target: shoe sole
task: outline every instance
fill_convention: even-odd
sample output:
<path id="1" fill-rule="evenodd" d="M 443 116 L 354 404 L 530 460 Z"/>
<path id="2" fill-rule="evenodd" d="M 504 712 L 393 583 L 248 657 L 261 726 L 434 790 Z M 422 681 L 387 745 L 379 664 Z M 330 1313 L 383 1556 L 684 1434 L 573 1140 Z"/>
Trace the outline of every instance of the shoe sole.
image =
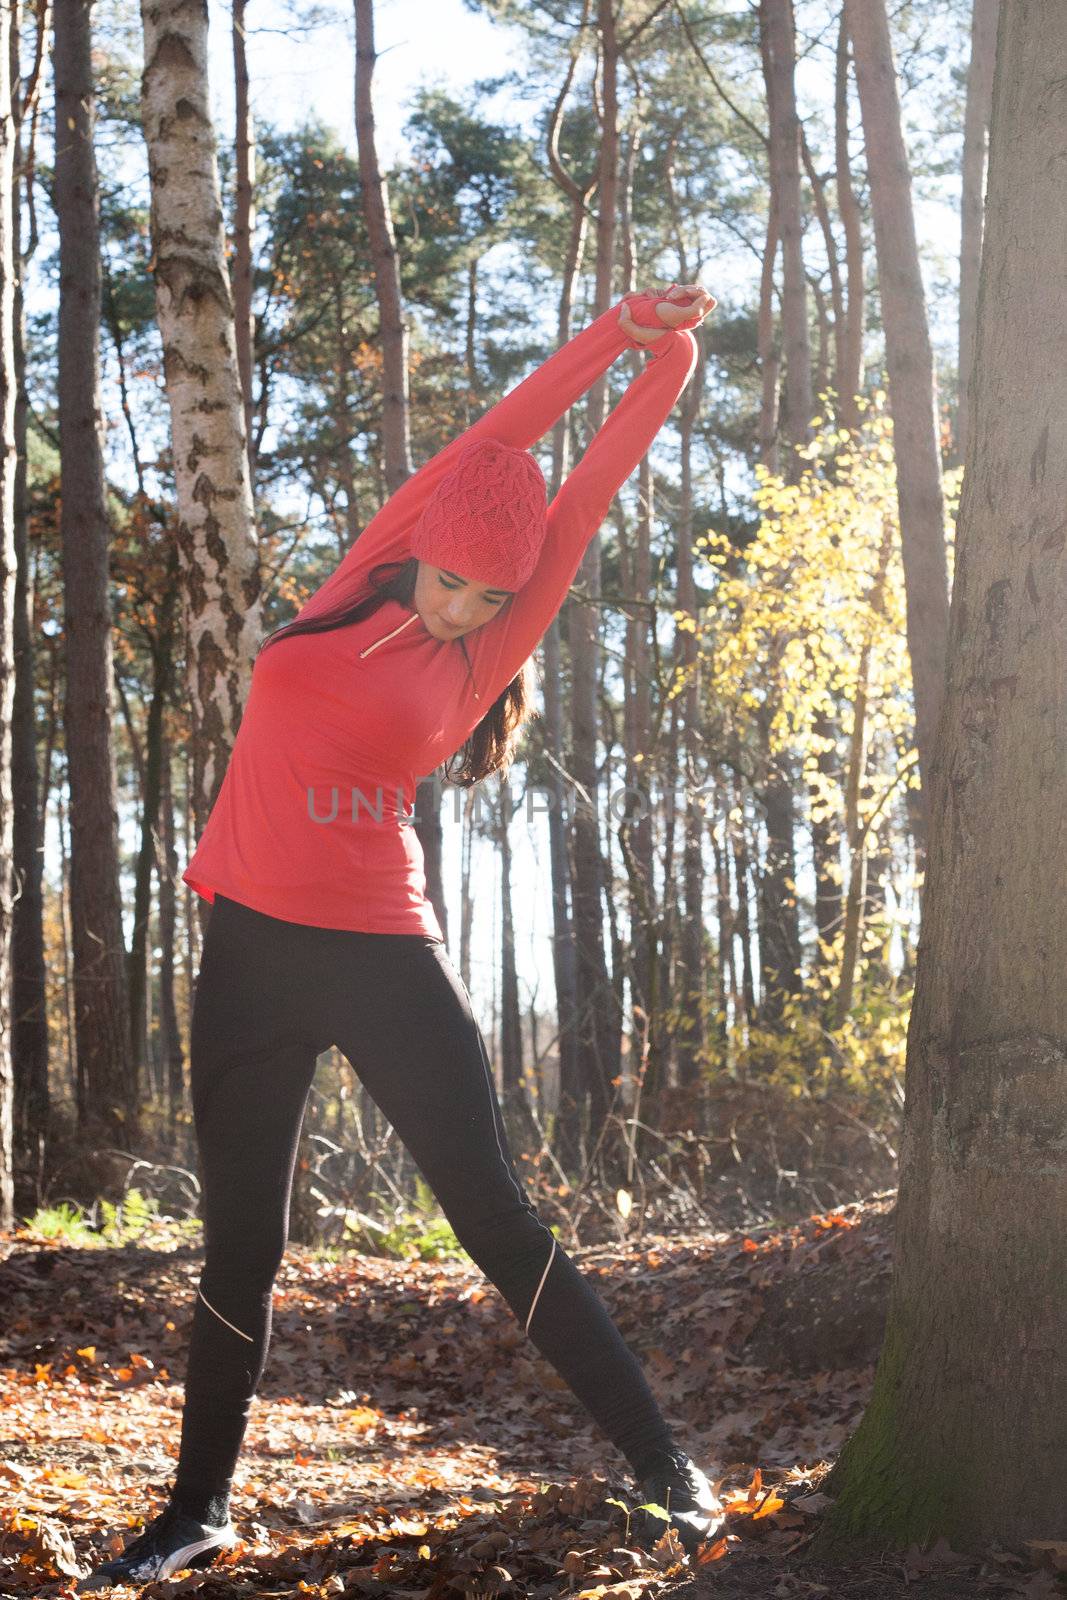
<path id="1" fill-rule="evenodd" d="M 227 1535 L 193 1543 L 171 1554 L 163 1563 L 157 1576 L 158 1580 L 167 1578 L 186 1567 L 199 1568 L 210 1566 L 221 1551 L 232 1547 L 236 1542 L 236 1535 L 231 1529 Z"/>

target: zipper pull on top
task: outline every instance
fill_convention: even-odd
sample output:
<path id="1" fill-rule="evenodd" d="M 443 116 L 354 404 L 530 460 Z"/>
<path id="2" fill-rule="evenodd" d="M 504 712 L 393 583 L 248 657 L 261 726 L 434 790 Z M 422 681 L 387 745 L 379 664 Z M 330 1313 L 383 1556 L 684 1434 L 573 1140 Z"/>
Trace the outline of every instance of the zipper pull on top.
<path id="1" fill-rule="evenodd" d="M 418 612 L 413 612 L 409 617 L 388 633 L 363 649 L 359 653 L 361 659 L 378 647 L 393 637 L 418 617 Z"/>

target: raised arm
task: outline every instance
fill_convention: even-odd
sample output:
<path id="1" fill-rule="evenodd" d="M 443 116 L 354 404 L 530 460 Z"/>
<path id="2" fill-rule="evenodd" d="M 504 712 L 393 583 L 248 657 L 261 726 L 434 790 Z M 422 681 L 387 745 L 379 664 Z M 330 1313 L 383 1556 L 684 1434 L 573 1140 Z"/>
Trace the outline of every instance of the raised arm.
<path id="1" fill-rule="evenodd" d="M 491 703 L 504 689 L 536 647 L 566 597 L 590 541 L 602 523 L 616 493 L 646 453 L 692 375 L 698 350 L 692 333 L 680 328 L 666 332 L 648 347 L 650 359 L 619 401 L 549 506 L 547 534 L 538 563 L 529 581 L 508 601 L 499 618 L 472 634 L 472 667 L 484 703 Z"/>
<path id="2" fill-rule="evenodd" d="M 298 614 L 301 621 L 343 605 L 359 592 L 371 567 L 381 562 L 406 560 L 410 553 L 410 536 L 423 508 L 443 474 L 466 445 L 484 437 L 525 450 L 535 443 L 610 366 L 625 349 L 654 348 L 629 335 L 620 322 L 620 310 L 626 301 L 637 321 L 652 324 L 658 320 L 649 310 L 666 295 L 628 295 L 577 334 L 472 425 L 429 460 L 391 496 L 358 537 L 335 570 L 306 602 Z"/>

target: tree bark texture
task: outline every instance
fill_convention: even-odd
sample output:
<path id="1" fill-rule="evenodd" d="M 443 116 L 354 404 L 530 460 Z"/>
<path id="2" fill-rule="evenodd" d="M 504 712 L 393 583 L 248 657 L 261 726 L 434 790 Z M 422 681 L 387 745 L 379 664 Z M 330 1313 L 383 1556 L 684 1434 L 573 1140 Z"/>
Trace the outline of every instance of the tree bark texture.
<path id="1" fill-rule="evenodd" d="M 171 429 L 178 508 L 178 532 L 187 601 L 188 688 L 193 730 L 193 808 L 199 835 L 220 789 L 248 691 L 254 654 L 261 637 L 261 579 L 254 527 L 245 430 L 245 408 L 236 350 L 234 307 L 227 265 L 214 133 L 208 93 L 206 0 L 142 0 L 145 66 L 142 82 L 142 112 L 150 172 L 152 257 Z"/>
<path id="2" fill-rule="evenodd" d="M 801 196 L 799 129 L 795 93 L 795 33 L 792 0 L 760 0 L 760 32 L 768 106 L 771 183 L 783 261 L 782 326 L 785 372 L 782 394 L 781 428 L 787 448 L 786 476 L 789 482 L 796 481 L 800 466 L 793 449 L 808 440 L 813 409 L 807 290 L 802 247 L 803 223 Z"/>
<path id="3" fill-rule="evenodd" d="M 355 0 L 356 54 L 355 103 L 356 130 L 364 215 L 371 247 L 378 305 L 383 369 L 382 443 L 388 493 L 393 493 L 413 473 L 410 444 L 408 372 L 408 339 L 401 298 L 398 258 L 386 180 L 378 161 L 372 89 L 375 61 L 374 0 Z"/>
<path id="4" fill-rule="evenodd" d="M 969 391 L 973 362 L 976 311 L 983 228 L 988 126 L 990 115 L 998 17 L 1000 0 L 974 0 L 965 112 L 962 171 L 959 317 L 958 398 L 955 450 L 961 460 L 965 457 L 970 410 Z"/>
<path id="5" fill-rule="evenodd" d="M 935 380 L 915 226 L 911 187 L 885 0 L 845 0 L 845 12 L 852 41 L 864 132 L 878 267 L 878 280 L 885 334 L 890 408 L 893 421 L 900 525 L 906 592 L 907 637 L 913 678 L 917 745 L 925 815 L 929 816 L 928 785 L 944 688 L 948 609 L 948 588 Z"/>
<path id="6" fill-rule="evenodd" d="M 129 1041 L 127 985 L 119 876 L 117 792 L 112 742 L 113 664 L 108 560 L 110 539 L 104 473 L 100 350 L 101 286 L 98 191 L 94 147 L 94 108 L 90 0 L 58 0 L 53 14 L 56 117 L 55 189 L 60 261 L 58 396 L 61 450 L 61 534 L 65 617 L 65 734 L 70 801 L 70 896 L 74 1018 L 78 1071 L 86 1093 L 80 1108 L 83 1122 L 107 1129 L 127 1144 L 137 1118 L 136 1072 Z"/>
<path id="7" fill-rule="evenodd" d="M 894 1274 L 886 1334 L 869 1407 L 827 1482 L 837 1497 L 823 1531 L 824 1548 L 901 1546 L 942 1536 L 961 1552 L 984 1548 L 990 1540 L 1066 1539 L 1067 1361 L 1063 1338 L 1063 1291 L 1067 1278 L 1067 856 L 1067 687 L 1063 642 L 1067 632 L 1067 285 L 1063 270 L 1067 225 L 1060 191 L 1067 164 L 1067 33 L 1059 0 L 1026 0 L 1002 8 L 993 106 L 986 234 L 980 278 L 973 413 L 960 514 L 945 709 L 932 775 L 929 865 L 909 1032 Z"/>
<path id="8" fill-rule="evenodd" d="M 13 912 L 14 798 L 12 780 L 12 719 L 15 696 L 15 615 L 18 568 L 16 541 L 16 398 L 18 387 L 15 316 L 15 290 L 19 267 L 14 219 L 13 188 L 17 132 L 12 75 L 12 31 L 16 24 L 16 8 L 7 4 L 0 8 L 0 1228 L 14 1227 L 14 1088 L 11 965 L 11 931 Z"/>
<path id="9" fill-rule="evenodd" d="M 51 744 L 44 742 L 43 783 L 39 779 L 36 698 L 36 631 L 34 625 L 34 577 L 29 536 L 25 314 L 22 280 L 22 240 L 20 190 L 22 170 L 22 108 L 25 103 L 19 61 L 20 5 L 11 8 L 10 65 L 12 112 L 16 125 L 11 177 L 11 255 L 14 265 L 14 362 L 16 455 L 14 505 L 17 576 L 14 621 L 15 681 L 12 734 L 12 786 L 14 813 L 14 905 L 11 941 L 12 1045 L 15 1081 L 15 1145 L 28 1155 L 37 1155 L 48 1136 L 51 1112 L 46 977 L 43 935 L 43 816 L 49 790 Z"/>

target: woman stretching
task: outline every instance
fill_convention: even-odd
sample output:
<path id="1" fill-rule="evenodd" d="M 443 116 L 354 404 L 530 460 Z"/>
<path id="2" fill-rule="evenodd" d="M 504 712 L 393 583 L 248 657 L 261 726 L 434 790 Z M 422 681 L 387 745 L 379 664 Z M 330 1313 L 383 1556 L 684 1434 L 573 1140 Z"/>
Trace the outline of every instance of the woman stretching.
<path id="1" fill-rule="evenodd" d="M 193 1311 L 179 1457 L 168 1504 L 120 1556 L 96 1568 L 81 1590 L 159 1579 L 206 1564 L 237 1539 L 228 1513 L 232 1478 L 270 1341 L 273 1284 L 287 1244 L 291 1184 L 302 1121 L 319 1054 L 338 1046 L 425 1176 L 461 1244 L 500 1292 L 531 1339 L 631 1465 L 643 1499 L 665 1505 L 687 1551 L 717 1528 L 722 1510 L 705 1475 L 675 1441 L 638 1362 L 600 1298 L 532 1206 L 509 1150 L 484 1041 L 425 889 L 424 857 L 408 811 L 419 779 L 459 752 L 458 782 L 468 785 L 507 765 L 528 706 L 530 657 L 561 605 L 616 492 L 648 450 L 695 368 L 694 328 L 716 304 L 700 285 L 673 286 L 667 294 L 631 294 L 594 321 L 396 491 L 298 615 L 263 642 L 223 784 L 183 879 L 210 904 L 190 1026 L 191 1091 L 201 1173 L 205 1255 Z M 646 350 L 649 358 L 550 505 L 531 447 L 626 349 Z M 667 1525 L 647 1512 L 635 1519 L 642 1538 L 662 1533 Z"/>

